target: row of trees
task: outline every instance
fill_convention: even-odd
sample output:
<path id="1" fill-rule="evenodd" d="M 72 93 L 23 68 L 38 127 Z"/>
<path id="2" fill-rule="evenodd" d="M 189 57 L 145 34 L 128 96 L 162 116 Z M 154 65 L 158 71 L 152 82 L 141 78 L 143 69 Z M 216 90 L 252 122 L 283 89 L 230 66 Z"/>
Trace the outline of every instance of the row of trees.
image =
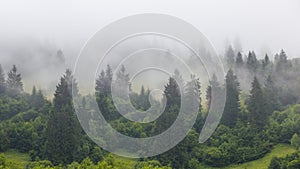
<path id="1" fill-rule="evenodd" d="M 203 164 L 220 167 L 235 163 L 240 163 L 259 158 L 271 150 L 272 145 L 279 143 L 287 143 L 299 129 L 300 120 L 298 113 L 288 113 L 289 109 L 279 113 L 287 104 L 294 104 L 299 98 L 286 99 L 297 86 L 285 85 L 280 83 L 286 75 L 290 78 L 297 76 L 293 72 L 298 72 L 297 63 L 286 59 L 284 51 L 278 55 L 278 60 L 273 63 L 267 56 L 262 60 L 258 60 L 254 52 L 249 52 L 246 63 L 241 53 L 232 51 L 230 53 L 231 68 L 229 68 L 225 78 L 225 86 L 221 85 L 220 80 L 213 76 L 206 91 L 207 106 L 205 106 L 200 97 L 201 89 L 200 80 L 193 75 L 186 83 L 182 78 L 179 71 L 175 71 L 173 76 L 169 77 L 163 92 L 164 97 L 161 101 L 157 100 L 155 104 L 166 102 L 165 111 L 156 121 L 149 123 L 135 123 L 126 119 L 118 113 L 113 101 L 111 93 L 112 84 L 118 86 L 116 90 L 125 94 L 125 87 L 129 89 L 130 103 L 121 103 L 130 104 L 140 110 L 147 110 L 151 106 L 149 100 L 150 91 L 142 86 L 139 93 L 132 92 L 129 81 L 130 77 L 123 65 L 117 73 L 116 79 L 113 79 L 112 71 L 109 65 L 100 74 L 96 81 L 96 96 L 98 105 L 104 116 L 114 128 L 126 135 L 136 137 L 146 137 L 155 135 L 162 132 L 172 125 L 176 119 L 180 110 L 182 98 L 188 100 L 187 110 L 198 107 L 198 116 L 194 127 L 183 141 L 172 149 L 165 153 L 149 160 L 158 160 L 160 164 L 165 166 L 170 165 L 174 168 L 200 168 Z M 18 95 L 11 94 L 10 89 L 12 83 L 10 79 L 15 79 L 15 83 L 22 84 L 21 77 L 14 65 L 6 80 L 2 69 L 1 77 L 3 90 L 0 96 L 0 152 L 11 148 L 30 153 L 32 160 L 49 160 L 52 166 L 62 165 L 67 166 L 76 160 L 79 167 L 87 156 L 96 168 L 98 162 L 106 158 L 108 153 L 97 146 L 89 139 L 80 126 L 73 108 L 71 91 L 83 101 L 85 110 L 91 109 L 89 96 L 80 96 L 77 91 L 77 85 L 70 69 L 65 72 L 56 88 L 52 102 L 45 99 L 41 91 L 33 87 L 31 95 L 20 91 Z M 198 144 L 198 134 L 202 127 L 208 110 L 202 108 L 211 106 L 212 93 L 213 89 L 219 92 L 227 91 L 225 107 L 221 123 L 211 138 L 205 144 Z M 245 74 L 250 85 L 249 89 L 245 90 L 244 85 Z M 290 111 L 298 109 L 294 107 Z M 145 114 L 142 118 L 149 116 Z M 145 161 L 149 159 L 140 159 Z"/>

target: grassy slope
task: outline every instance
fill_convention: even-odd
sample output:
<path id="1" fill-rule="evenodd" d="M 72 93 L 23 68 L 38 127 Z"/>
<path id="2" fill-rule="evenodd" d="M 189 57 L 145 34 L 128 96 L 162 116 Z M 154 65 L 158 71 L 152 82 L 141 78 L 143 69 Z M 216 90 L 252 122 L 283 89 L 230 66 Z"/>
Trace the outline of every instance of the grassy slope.
<path id="1" fill-rule="evenodd" d="M 8 162 L 9 164 L 10 162 L 11 168 L 18 169 L 22 169 L 26 167 L 27 163 L 29 163 L 30 159 L 29 155 L 24 153 L 21 153 L 15 150 L 10 150 L 6 152 L 5 151 L 4 155 L 6 158 Z"/>
<path id="2" fill-rule="evenodd" d="M 296 151 L 290 145 L 282 144 L 278 144 L 280 145 L 276 145 L 272 151 L 262 158 L 257 160 L 241 164 L 230 165 L 230 166 L 223 168 L 226 169 L 267 169 L 272 157 L 283 157 Z M 4 154 L 8 161 L 12 164 L 13 164 L 13 168 L 18 169 L 26 168 L 25 167 L 27 163 L 28 163 L 30 159 L 28 154 L 20 153 L 14 150 L 10 150 L 4 153 Z M 116 156 L 113 156 L 115 161 L 115 165 L 119 167 L 123 167 L 125 169 L 131 169 L 137 162 L 137 160 L 130 159 Z M 210 168 L 212 167 L 203 166 L 203 168 Z"/>
<path id="3" fill-rule="evenodd" d="M 288 154 L 295 152 L 295 151 L 296 150 L 289 145 L 283 144 L 279 144 L 275 146 L 273 150 L 262 158 L 257 160 L 241 164 L 237 165 L 231 165 L 225 168 L 228 169 L 267 169 L 269 165 L 272 158 L 275 157 L 284 157 Z"/>

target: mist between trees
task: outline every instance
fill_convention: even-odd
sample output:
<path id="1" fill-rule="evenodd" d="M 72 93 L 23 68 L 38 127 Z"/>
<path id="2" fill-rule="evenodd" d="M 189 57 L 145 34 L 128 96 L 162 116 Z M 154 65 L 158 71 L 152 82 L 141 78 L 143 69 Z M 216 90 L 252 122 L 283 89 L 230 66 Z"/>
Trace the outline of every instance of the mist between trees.
<path id="1" fill-rule="evenodd" d="M 142 138 L 158 134 L 166 130 L 176 119 L 180 107 L 181 95 L 197 99 L 190 100 L 190 106 L 199 105 L 198 116 L 194 126 L 183 141 L 169 151 L 154 157 L 140 159 L 131 168 L 199 168 L 207 166 L 221 167 L 237 163 L 241 163 L 261 158 L 272 150 L 273 146 L 280 143 L 289 143 L 292 138 L 292 145 L 298 150 L 299 146 L 300 112 L 299 98 L 300 94 L 300 67 L 299 59 L 289 59 L 283 49 L 272 61 L 267 54 L 263 59 L 258 59 L 254 51 L 242 53 L 229 47 L 224 56 L 224 62 L 227 70 L 226 77 L 219 79 L 214 75 L 205 89 L 202 85 L 198 76 L 191 75 L 189 79 L 179 82 L 173 79 L 183 79 L 179 71 L 174 70 L 174 74 L 167 79 L 161 98 L 151 98 L 150 89 L 142 85 L 139 92 L 130 90 L 130 103 L 124 102 L 123 104 L 131 104 L 137 109 L 143 111 L 156 104 L 158 108 L 164 107 L 164 112 L 155 121 L 147 123 L 139 123 L 130 121 L 119 114 L 114 104 L 111 94 L 111 83 L 129 84 L 130 75 L 124 66 L 118 71 L 116 79 L 112 79 L 112 71 L 109 65 L 97 76 L 95 94 L 84 95 L 80 93 L 71 71 L 67 69 L 64 75 L 60 78 L 55 90 L 53 99 L 46 99 L 42 91 L 33 86 L 32 93 L 27 93 L 23 91 L 22 73 L 17 66 L 12 66 L 6 76 L 1 66 L 0 68 L 0 151 L 4 152 L 11 148 L 29 154 L 32 161 L 28 164 L 27 168 L 41 167 L 58 168 L 62 167 L 74 168 L 79 166 L 122 168 L 117 161 L 118 157 L 114 157 L 108 152 L 95 144 L 86 134 L 81 127 L 73 108 L 71 89 L 75 89 L 75 96 L 83 103 L 81 108 L 87 111 L 85 124 L 91 128 L 95 125 L 93 119 L 93 106 L 98 106 L 102 111 L 103 115 L 114 129 L 128 136 Z M 198 137 L 206 118 L 208 109 L 211 105 L 212 89 L 219 92 L 227 91 L 225 107 L 221 122 L 217 129 L 205 144 L 198 144 Z M 273 159 L 270 168 L 293 166 L 297 168 L 300 164 L 299 151 L 287 158 Z M 5 158 L 0 157 L 0 167 L 9 168 L 11 164 L 7 163 Z M 91 105 L 91 95 L 96 95 L 98 105 Z M 142 114 L 137 117 L 143 120 L 156 114 Z M 135 116 L 135 112 L 128 112 L 130 116 Z M 182 83 L 184 87 L 180 89 L 178 83 Z M 200 97 L 201 92 L 206 98 Z M 105 140 L 108 145 L 109 140 Z"/>

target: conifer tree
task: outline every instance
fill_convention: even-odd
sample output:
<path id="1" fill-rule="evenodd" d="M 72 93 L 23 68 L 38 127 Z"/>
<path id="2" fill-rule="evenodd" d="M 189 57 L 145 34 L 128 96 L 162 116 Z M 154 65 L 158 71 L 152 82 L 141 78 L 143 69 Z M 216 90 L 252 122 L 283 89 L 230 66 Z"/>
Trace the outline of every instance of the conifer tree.
<path id="1" fill-rule="evenodd" d="M 209 82 L 209 86 L 207 88 L 206 93 L 207 107 L 209 108 L 211 105 L 212 94 L 212 90 L 216 91 L 216 94 L 221 88 L 221 87 L 215 74 L 213 74 L 212 78 Z"/>
<path id="2" fill-rule="evenodd" d="M 5 81 L 5 77 L 1 64 L 0 65 L 0 94 L 5 92 L 6 85 Z"/>
<path id="3" fill-rule="evenodd" d="M 156 130 L 155 128 L 156 133 L 160 133 L 165 130 L 176 120 L 180 107 L 181 101 L 181 97 L 180 88 L 175 79 L 179 79 L 181 76 L 178 70 L 177 70 L 172 77 L 169 77 L 168 83 L 165 87 L 164 92 L 164 99 L 166 100 L 166 104 L 165 109 L 162 115 L 158 117 L 156 125 Z"/>
<path id="4" fill-rule="evenodd" d="M 185 98 L 183 98 L 188 100 L 187 103 L 189 103 L 188 109 L 193 110 L 194 110 L 194 108 L 198 107 L 198 112 L 200 112 L 202 108 L 201 101 L 201 96 L 200 98 L 201 92 L 200 88 L 201 88 L 200 82 L 198 77 L 197 79 L 195 75 L 191 75 L 191 77 L 190 81 L 187 82 L 184 88 L 184 94 Z"/>
<path id="5" fill-rule="evenodd" d="M 230 45 L 226 51 L 225 56 L 227 63 L 227 65 L 231 67 L 233 64 L 234 66 L 235 58 L 235 54 L 233 49 L 231 45 Z"/>
<path id="6" fill-rule="evenodd" d="M 107 93 L 105 93 L 105 83 L 106 83 L 105 81 L 106 79 L 104 70 L 102 70 L 100 74 L 96 80 L 96 88 L 95 86 L 96 96 L 98 100 L 99 100 L 99 99 L 104 97 L 107 96 Z"/>
<path id="7" fill-rule="evenodd" d="M 254 129 L 261 129 L 264 125 L 267 119 L 267 114 L 265 108 L 266 105 L 265 102 L 262 89 L 258 80 L 255 76 L 254 79 L 252 83 L 252 88 L 250 92 L 250 97 L 248 105 L 248 109 L 250 114 L 250 123 Z"/>
<path id="8" fill-rule="evenodd" d="M 279 55 L 278 54 L 278 58 L 276 66 L 276 71 L 278 72 L 282 72 L 287 68 L 288 64 L 287 56 L 284 50 L 282 49 Z"/>
<path id="9" fill-rule="evenodd" d="M 262 66 L 263 64 L 263 69 L 264 69 L 270 64 L 270 60 L 267 54 L 266 54 L 263 61 Z"/>
<path id="10" fill-rule="evenodd" d="M 221 123 L 230 127 L 233 127 L 236 123 L 238 115 L 239 109 L 239 94 L 240 92 L 239 83 L 236 76 L 234 74 L 231 68 L 227 73 L 226 78 L 226 100 L 223 115 L 221 121 Z"/>
<path id="11" fill-rule="evenodd" d="M 257 63 L 257 59 L 255 54 L 253 50 L 252 52 L 249 51 L 247 59 L 246 65 L 249 71 L 250 70 L 251 72 L 255 72 L 258 66 Z"/>
<path id="12" fill-rule="evenodd" d="M 53 102 L 54 106 L 50 114 L 49 120 L 46 127 L 46 152 L 47 158 L 55 164 L 66 164 L 71 163 L 74 159 L 76 155 L 76 150 L 78 149 L 81 130 L 72 104 L 72 87 L 74 91 L 73 95 L 77 93 L 77 86 L 70 70 L 66 70 L 65 75 L 60 79 L 60 83 L 57 85 L 55 93 Z"/>
<path id="13" fill-rule="evenodd" d="M 238 52 L 236 60 L 236 66 L 237 68 L 241 68 L 244 64 L 243 57 L 242 59 L 242 54 L 239 52 Z"/>
<path id="14" fill-rule="evenodd" d="M 280 109 L 280 105 L 279 98 L 278 89 L 275 85 L 273 79 L 271 75 L 269 75 L 266 80 L 264 94 L 264 100 L 266 100 L 266 112 L 269 116 L 270 115 L 276 110 L 278 110 Z"/>
<path id="15" fill-rule="evenodd" d="M 21 93 L 22 91 L 23 93 L 23 85 L 22 81 L 21 74 L 20 75 L 17 71 L 17 69 L 15 65 L 13 65 L 12 69 L 9 71 L 8 76 L 7 82 L 6 82 L 9 89 L 9 93 L 14 96 Z"/>

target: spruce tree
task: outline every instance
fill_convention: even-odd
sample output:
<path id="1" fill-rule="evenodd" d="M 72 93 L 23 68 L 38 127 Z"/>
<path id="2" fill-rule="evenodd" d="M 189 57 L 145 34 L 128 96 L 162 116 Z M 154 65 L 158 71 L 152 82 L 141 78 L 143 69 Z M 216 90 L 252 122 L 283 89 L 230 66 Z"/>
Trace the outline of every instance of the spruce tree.
<path id="1" fill-rule="evenodd" d="M 243 67 L 244 63 L 242 56 L 243 55 L 239 52 L 238 52 L 236 60 L 236 68 L 240 68 Z"/>
<path id="2" fill-rule="evenodd" d="M 14 64 L 12 68 L 9 72 L 8 75 L 7 83 L 6 81 L 9 91 L 9 93 L 14 96 L 21 93 L 22 91 L 23 93 L 23 86 L 21 74 L 18 73 L 17 70 L 16 66 Z"/>
<path id="3" fill-rule="evenodd" d="M 149 89 L 145 90 L 144 86 L 142 85 L 140 93 L 138 96 L 138 100 L 136 101 L 137 103 L 137 108 L 141 110 L 145 110 L 144 111 L 151 107 L 149 100 L 150 91 Z"/>
<path id="4" fill-rule="evenodd" d="M 249 71 L 254 72 L 255 72 L 258 66 L 257 59 L 255 54 L 253 50 L 252 52 L 249 51 L 247 59 L 246 65 Z"/>
<path id="5" fill-rule="evenodd" d="M 77 92 L 77 86 L 70 70 L 67 70 L 64 76 L 60 79 L 60 83 L 56 86 L 56 90 L 54 96 L 53 104 L 54 104 L 53 110 L 50 112 L 50 116 L 46 128 L 46 152 L 47 158 L 55 164 L 67 164 L 72 162 L 76 156 L 76 152 L 79 146 L 79 141 L 80 137 L 81 129 L 72 104 L 72 87 L 75 95 Z"/>
<path id="6" fill-rule="evenodd" d="M 181 97 L 180 88 L 175 79 L 176 78 L 177 79 L 182 76 L 180 75 L 178 69 L 171 78 L 170 76 L 167 85 L 165 86 L 164 93 L 164 98 L 162 99 L 166 100 L 166 104 L 165 109 L 162 115 L 158 117 L 155 131 L 156 133 L 160 133 L 167 129 L 167 128 L 171 126 L 176 119 L 179 112 L 181 101 Z"/>
<path id="7" fill-rule="evenodd" d="M 226 100 L 223 115 L 221 121 L 221 123 L 227 126 L 232 127 L 236 124 L 237 119 L 239 111 L 239 94 L 240 92 L 239 83 L 236 76 L 234 74 L 232 69 L 229 69 L 226 76 Z"/>
<path id="8" fill-rule="evenodd" d="M 0 65 L 0 94 L 5 92 L 6 85 L 5 81 L 5 77 L 1 64 Z"/>
<path id="9" fill-rule="evenodd" d="M 130 92 L 131 90 L 131 86 L 129 82 L 130 78 L 128 73 L 127 73 L 124 65 L 123 64 L 118 72 L 117 71 L 115 83 L 114 87 L 115 85 L 114 91 L 115 89 L 116 93 L 118 93 L 121 98 L 123 98 L 127 97 L 127 94 L 130 94 L 125 92 L 126 91 L 129 89 Z"/>
<path id="10" fill-rule="evenodd" d="M 218 93 L 221 89 L 220 83 L 219 83 L 217 78 L 215 74 L 213 74 L 212 78 L 209 82 L 209 86 L 207 87 L 206 94 L 207 105 L 208 109 L 210 108 L 211 104 L 212 94 L 212 90 L 217 91 L 214 93 Z"/>
<path id="11" fill-rule="evenodd" d="M 195 75 L 191 75 L 190 79 L 191 80 L 187 82 L 184 88 L 184 99 L 185 99 L 189 100 L 186 102 L 190 104 L 186 107 L 189 107 L 186 109 L 194 110 L 194 108 L 198 107 L 198 112 L 200 112 L 202 108 L 201 101 L 201 96 L 200 98 L 201 92 L 200 88 L 201 88 L 200 82 L 198 77 L 197 79 Z"/>
<path id="12" fill-rule="evenodd" d="M 252 83 L 252 88 L 250 92 L 250 97 L 248 105 L 248 109 L 250 114 L 250 123 L 254 129 L 261 129 L 264 125 L 267 119 L 267 114 L 265 108 L 266 105 L 265 102 L 262 89 L 258 80 L 255 76 L 254 79 Z"/>
<path id="13" fill-rule="evenodd" d="M 107 93 L 105 93 L 105 83 L 106 83 L 105 81 L 106 79 L 104 70 L 102 70 L 100 74 L 96 80 L 96 85 L 95 89 L 96 93 L 96 97 L 97 97 L 99 103 L 99 99 L 107 96 Z"/>
<path id="14" fill-rule="evenodd" d="M 231 45 L 230 45 L 226 51 L 225 56 L 227 63 L 227 64 L 230 68 L 233 64 L 234 66 L 235 58 L 235 54 L 233 49 Z"/>
<path id="15" fill-rule="evenodd" d="M 107 68 L 105 72 L 105 80 L 104 87 L 104 91 L 108 97 L 109 96 L 111 95 L 111 87 L 113 75 L 112 70 L 110 66 L 111 65 L 107 65 Z"/>
<path id="16" fill-rule="evenodd" d="M 267 54 L 266 54 L 262 64 L 264 70 L 265 68 L 266 70 L 266 67 L 270 64 L 270 60 Z"/>
<path id="17" fill-rule="evenodd" d="M 287 56 L 284 50 L 282 49 L 279 55 L 278 54 L 278 58 L 276 66 L 276 71 L 280 73 L 281 73 L 287 68 L 288 64 Z"/>
<path id="18" fill-rule="evenodd" d="M 276 110 L 278 110 L 280 109 L 280 105 L 279 98 L 278 89 L 275 85 L 273 79 L 271 75 L 269 75 L 266 80 L 264 94 L 264 100 L 266 100 L 266 112 L 269 116 L 270 115 Z"/>

